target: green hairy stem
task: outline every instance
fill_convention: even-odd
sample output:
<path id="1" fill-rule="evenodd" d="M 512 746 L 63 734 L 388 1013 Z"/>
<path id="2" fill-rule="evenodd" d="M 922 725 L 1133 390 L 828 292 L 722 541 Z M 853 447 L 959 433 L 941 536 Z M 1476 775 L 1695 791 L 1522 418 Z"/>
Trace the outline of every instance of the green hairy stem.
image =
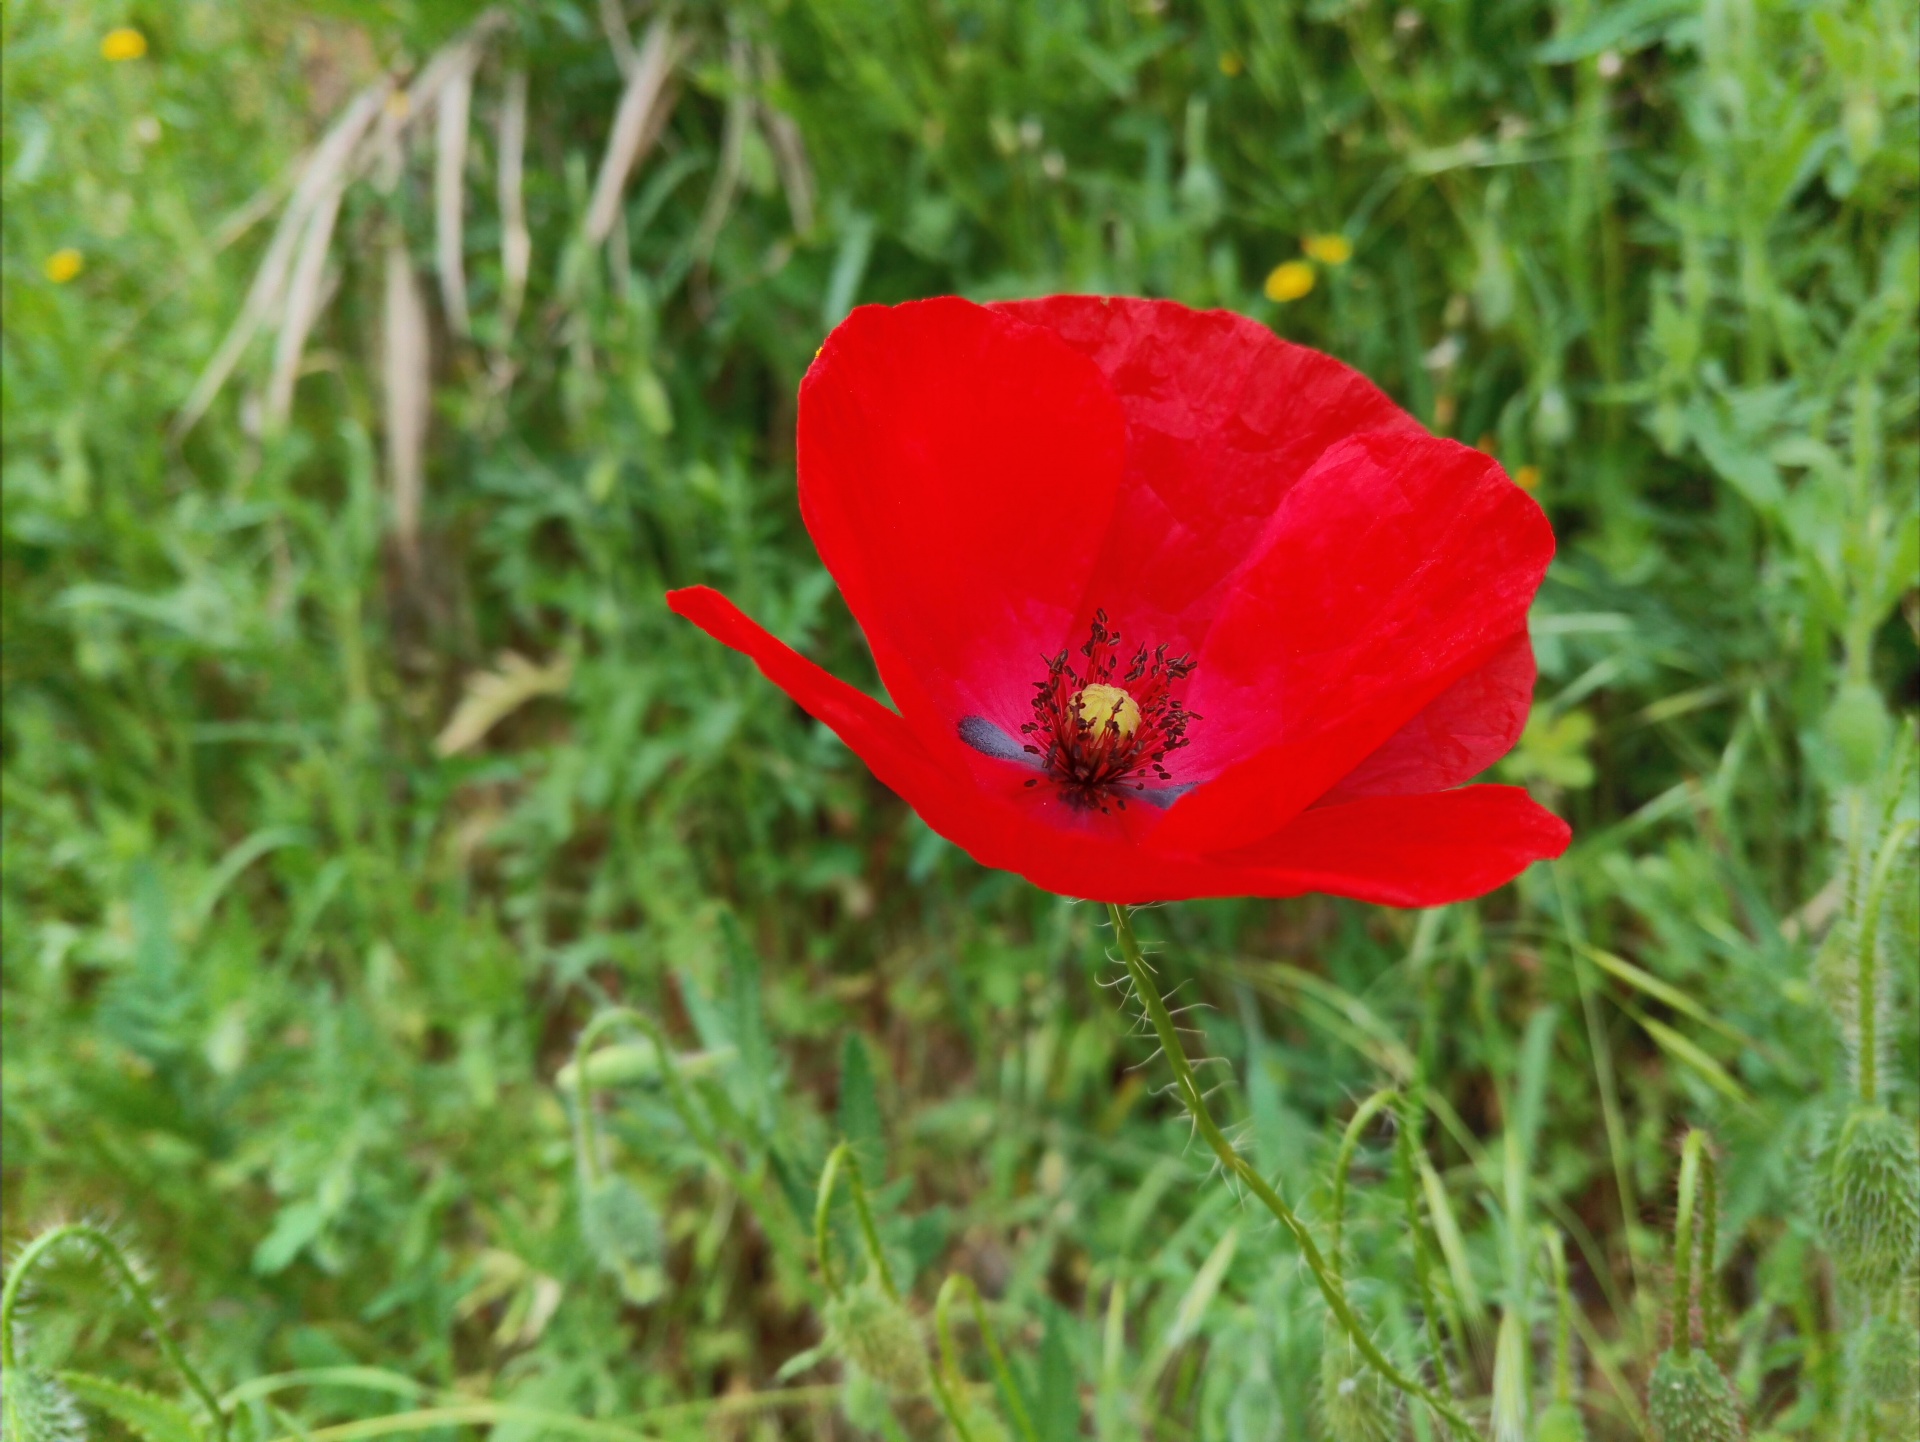
<path id="1" fill-rule="evenodd" d="M 1109 911 L 1123 961 L 1175 1077 L 1177 1090 L 1196 1127 L 1225 1170 L 1247 1187 L 1294 1239 L 1334 1318 L 1362 1357 L 1388 1384 L 1425 1404 L 1459 1436 L 1472 1437 L 1471 1430 L 1458 1408 L 1397 1368 L 1378 1348 L 1353 1310 L 1334 1267 L 1327 1260 L 1304 1223 L 1270 1183 L 1234 1148 L 1211 1114 L 1155 980 L 1144 959 L 1127 909 L 1110 903 Z"/>

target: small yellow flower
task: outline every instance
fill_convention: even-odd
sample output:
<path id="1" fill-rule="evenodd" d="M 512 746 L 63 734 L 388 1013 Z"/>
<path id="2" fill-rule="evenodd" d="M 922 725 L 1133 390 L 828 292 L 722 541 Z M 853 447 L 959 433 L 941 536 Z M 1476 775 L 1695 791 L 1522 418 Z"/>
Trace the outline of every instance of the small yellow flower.
<path id="1" fill-rule="evenodd" d="M 119 27 L 110 31 L 101 39 L 100 52 L 103 58 L 111 63 L 139 59 L 146 55 L 149 46 L 143 32 L 130 27 Z"/>
<path id="2" fill-rule="evenodd" d="M 1303 261 L 1288 261 L 1280 264 L 1271 271 L 1264 284 L 1264 294 L 1271 300 L 1282 303 L 1293 301 L 1306 295 L 1314 288 L 1316 278 L 1313 266 Z"/>
<path id="3" fill-rule="evenodd" d="M 1513 479 L 1520 488 L 1530 493 L 1536 492 L 1539 488 L 1542 478 L 1541 470 L 1537 465 L 1527 464 L 1519 467 L 1514 473 Z"/>
<path id="4" fill-rule="evenodd" d="M 1353 248 L 1351 241 L 1343 235 L 1330 233 L 1307 236 L 1302 243 L 1302 250 L 1314 260 L 1329 266 L 1342 266 L 1352 258 Z"/>
<path id="5" fill-rule="evenodd" d="M 84 258 L 78 250 L 69 247 L 58 250 L 49 256 L 44 263 L 43 271 L 47 279 L 54 284 L 63 285 L 77 277 L 84 267 Z"/>
<path id="6" fill-rule="evenodd" d="M 1218 68 L 1223 75 L 1230 78 L 1237 76 L 1241 73 L 1244 67 L 1243 60 L 1236 52 L 1224 52 L 1218 58 Z"/>

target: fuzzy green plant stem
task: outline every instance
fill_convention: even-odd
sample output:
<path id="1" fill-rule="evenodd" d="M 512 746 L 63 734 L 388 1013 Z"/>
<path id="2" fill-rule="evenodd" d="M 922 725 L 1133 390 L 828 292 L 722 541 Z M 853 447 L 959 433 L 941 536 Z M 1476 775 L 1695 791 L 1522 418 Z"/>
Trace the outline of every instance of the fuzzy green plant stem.
<path id="1" fill-rule="evenodd" d="M 981 1294 L 971 1278 L 963 1273 L 952 1273 L 943 1283 L 935 1302 L 935 1324 L 943 1365 L 955 1386 L 964 1385 L 964 1377 L 959 1365 L 959 1353 L 953 1337 L 950 1313 L 953 1301 L 964 1291 L 970 1303 L 976 1325 L 1002 1393 L 1023 1442 L 1042 1442 L 1029 1415 L 997 1334 L 988 1316 Z"/>
<path id="2" fill-rule="evenodd" d="M 897 1305 L 901 1299 L 876 1228 L 858 1163 L 850 1144 L 843 1140 L 831 1151 L 822 1171 L 815 1204 L 814 1239 L 822 1280 L 830 1296 L 839 1297 L 841 1290 L 831 1259 L 831 1209 L 840 1174 L 844 1170 L 869 1262 L 887 1297 Z M 972 1434 L 955 1396 L 938 1368 L 929 1374 L 938 1405 L 962 1442 L 972 1442 Z M 1003 1366 L 996 1343 L 992 1350 Z"/>
<path id="3" fill-rule="evenodd" d="M 591 1186 L 601 1177 L 600 1141 L 590 1105 L 591 1087 L 588 1076 L 592 1042 L 618 1024 L 630 1025 L 646 1036 L 654 1048 L 669 1101 L 693 1140 L 714 1164 L 736 1194 L 746 1200 L 775 1251 L 803 1278 L 806 1270 L 800 1251 L 805 1243 L 795 1238 L 793 1219 L 761 1204 L 761 1190 L 729 1158 L 720 1140 L 703 1117 L 680 1070 L 670 1041 L 660 1023 L 647 1012 L 628 1006 L 614 1006 L 597 1013 L 577 1036 L 573 1059 L 576 1144 L 584 1184 Z"/>
<path id="4" fill-rule="evenodd" d="M 1556 1302 L 1556 1322 L 1554 1342 L 1554 1394 L 1556 1402 L 1567 1403 L 1572 1401 L 1573 1389 L 1572 1344 L 1573 1307 L 1563 1235 L 1557 1230 L 1550 1230 L 1547 1237 Z"/>
<path id="5" fill-rule="evenodd" d="M 1710 1357 L 1716 1353 L 1718 1334 L 1718 1289 L 1715 1283 L 1717 1248 L 1717 1229 L 1719 1204 L 1717 1166 L 1712 1150 L 1703 1143 L 1702 1156 L 1701 1239 L 1699 1269 L 1699 1287 L 1702 1336 L 1702 1344 Z"/>
<path id="6" fill-rule="evenodd" d="M 1916 828 L 1914 822 L 1903 822 L 1890 828 L 1876 856 L 1860 921 L 1856 1009 L 1858 1033 L 1858 1086 L 1860 1101 L 1869 1106 L 1877 1104 L 1880 991 L 1878 976 L 1878 946 L 1881 914 L 1888 885 L 1899 860 L 1901 852 Z"/>
<path id="7" fill-rule="evenodd" d="M 1672 1302 L 1673 1331 L 1672 1348 L 1676 1357 L 1684 1360 L 1690 1356 L 1694 1220 L 1695 1203 L 1704 1145 L 1704 1134 L 1695 1128 L 1687 1134 L 1683 1147 L 1675 1227 Z"/>
<path id="8" fill-rule="evenodd" d="M 874 1270 L 888 1298 L 898 1303 L 899 1294 L 881 1245 L 857 1161 L 848 1142 L 842 1141 L 831 1152 L 823 1169 L 816 1198 L 814 1239 L 822 1279 L 830 1295 L 839 1296 L 840 1288 L 832 1269 L 830 1225 L 831 1208 L 840 1172 L 844 1169 L 860 1229 Z"/>
<path id="9" fill-rule="evenodd" d="M 1432 1286 L 1428 1232 L 1421 1213 L 1421 1188 L 1415 1154 L 1423 1128 L 1423 1113 L 1418 1092 L 1401 1096 L 1396 1144 L 1396 1177 L 1412 1247 L 1415 1279 L 1435 1374 L 1436 1386 L 1441 1396 L 1451 1402 L 1453 1398 L 1439 1304 Z"/>
<path id="10" fill-rule="evenodd" d="M 65 1245 L 87 1246 L 119 1285 L 166 1359 L 205 1410 L 222 1441 L 229 1435 L 229 1420 L 209 1386 L 170 1335 L 151 1291 L 118 1244 L 104 1230 L 86 1223 L 70 1223 L 53 1227 L 35 1237 L 15 1258 L 0 1294 L 0 1372 L 16 1376 L 20 1369 L 16 1336 L 16 1316 L 25 1281 L 34 1268 Z"/>
<path id="11" fill-rule="evenodd" d="M 1393 1088 L 1383 1088 L 1368 1096 L 1355 1111 L 1343 1135 L 1335 1160 L 1331 1214 L 1332 1236 L 1328 1254 L 1336 1275 L 1345 1276 L 1344 1237 L 1347 1193 L 1350 1170 L 1361 1138 L 1367 1127 L 1380 1112 L 1398 1101 L 1400 1095 Z"/>
<path id="12" fill-rule="evenodd" d="M 1198 1131 L 1230 1177 L 1237 1179 L 1271 1212 L 1296 1243 L 1334 1318 L 1364 1359 L 1389 1384 L 1424 1403 L 1459 1436 L 1472 1437 L 1471 1429 L 1456 1407 L 1398 1369 L 1378 1348 L 1353 1310 L 1338 1277 L 1301 1219 L 1262 1175 L 1232 1145 L 1211 1114 L 1155 980 L 1144 958 L 1126 908 L 1110 903 L 1109 912 L 1122 957 L 1140 1003 L 1145 1010 L 1175 1077 L 1177 1090 Z"/>

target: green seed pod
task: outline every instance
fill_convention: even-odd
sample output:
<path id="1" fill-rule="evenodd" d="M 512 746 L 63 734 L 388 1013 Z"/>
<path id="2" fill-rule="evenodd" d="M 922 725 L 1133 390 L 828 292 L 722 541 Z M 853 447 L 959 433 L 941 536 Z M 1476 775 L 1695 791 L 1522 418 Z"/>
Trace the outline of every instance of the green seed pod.
<path id="1" fill-rule="evenodd" d="M 1828 1159 L 1821 1213 L 1822 1230 L 1839 1272 L 1847 1281 L 1876 1295 L 1908 1275 L 1920 1250 L 1920 1151 L 1913 1126 L 1880 1107 L 1858 1107 L 1849 1114 Z"/>
<path id="2" fill-rule="evenodd" d="M 1744 1434 L 1738 1403 L 1724 1375 L 1704 1350 L 1695 1347 L 1684 1357 L 1669 1349 L 1658 1358 L 1648 1385 L 1648 1413 L 1657 1442 L 1737 1442 Z"/>
<path id="3" fill-rule="evenodd" d="M 929 1369 L 924 1344 L 911 1316 L 876 1284 L 870 1281 L 850 1288 L 828 1303 L 825 1312 L 830 1339 L 841 1356 L 892 1391 L 917 1395 L 929 1386 Z"/>
<path id="4" fill-rule="evenodd" d="M 886 1428 L 893 1419 L 887 1388 L 856 1365 L 849 1363 L 846 1367 L 840 1395 L 841 1410 L 850 1424 L 864 1432 L 879 1432 Z"/>
<path id="5" fill-rule="evenodd" d="M 1400 1397 L 1364 1359 L 1349 1339 L 1334 1336 L 1323 1349 L 1319 1401 L 1323 1431 L 1330 1442 L 1393 1442 L 1399 1435 Z"/>
<path id="6" fill-rule="evenodd" d="M 665 1285 L 662 1264 L 664 1248 L 660 1219 L 651 1201 L 625 1177 L 611 1174 L 595 1182 L 582 1200 L 581 1232 L 598 1265 L 619 1281 L 623 1292 L 631 1303 L 643 1305 L 656 1299 Z"/>
<path id="7" fill-rule="evenodd" d="M 1010 1435 L 996 1412 L 986 1404 L 977 1400 L 963 1400 L 960 1405 L 964 1416 L 968 1435 L 976 1442 L 1010 1442 Z"/>
<path id="8" fill-rule="evenodd" d="M 4 1418 L 4 1442 L 81 1442 L 88 1436 L 84 1420 L 71 1394 L 53 1375 L 30 1366 L 0 1375 L 0 1418 Z"/>
<path id="9" fill-rule="evenodd" d="M 1588 1442 L 1583 1417 L 1577 1405 L 1569 1400 L 1555 1401 L 1544 1409 L 1537 1420 L 1535 1434 L 1536 1442 Z"/>
<path id="10" fill-rule="evenodd" d="M 1831 748 L 1842 778 L 1852 785 L 1863 785 L 1875 779 L 1892 731 L 1892 723 L 1881 695 L 1872 685 L 1862 682 L 1847 682 L 1840 687 L 1821 722 L 1822 737 Z"/>
<path id="11" fill-rule="evenodd" d="M 1857 1412 L 1874 1417 L 1882 1434 L 1891 1437 L 1920 1435 L 1920 1330 L 1903 1317 L 1878 1317 L 1869 1321 L 1851 1337 L 1846 1354 L 1849 1403 Z"/>

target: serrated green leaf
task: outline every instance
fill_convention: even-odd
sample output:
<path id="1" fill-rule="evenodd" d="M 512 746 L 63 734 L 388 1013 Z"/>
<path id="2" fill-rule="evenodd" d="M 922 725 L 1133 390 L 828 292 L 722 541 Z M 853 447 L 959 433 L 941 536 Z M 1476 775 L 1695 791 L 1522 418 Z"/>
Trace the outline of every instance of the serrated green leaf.
<path id="1" fill-rule="evenodd" d="M 204 1434 L 192 1415 L 177 1402 L 150 1392 L 83 1372 L 64 1371 L 56 1374 L 60 1382 L 82 1404 L 108 1416 L 148 1442 L 202 1442 Z"/>

